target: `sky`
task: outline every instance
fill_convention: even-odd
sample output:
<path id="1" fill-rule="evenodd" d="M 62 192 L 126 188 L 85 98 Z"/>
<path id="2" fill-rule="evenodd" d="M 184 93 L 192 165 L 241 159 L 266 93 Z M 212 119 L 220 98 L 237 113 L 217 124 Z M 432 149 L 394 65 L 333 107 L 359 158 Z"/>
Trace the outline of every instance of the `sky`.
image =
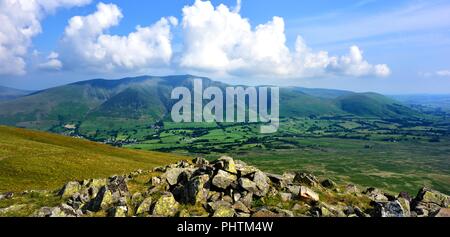
<path id="1" fill-rule="evenodd" d="M 450 94 L 450 0 L 342 0 L 338 1 L 326 0 L 221 0 L 154 0 L 150 1 L 130 0 L 0 0 L 0 85 L 23 89 L 39 90 L 78 81 L 99 78 L 114 79 L 132 76 L 188 74 L 203 76 L 233 84 L 296 86 L 341 89 L 363 92 L 370 91 L 388 94 Z"/>

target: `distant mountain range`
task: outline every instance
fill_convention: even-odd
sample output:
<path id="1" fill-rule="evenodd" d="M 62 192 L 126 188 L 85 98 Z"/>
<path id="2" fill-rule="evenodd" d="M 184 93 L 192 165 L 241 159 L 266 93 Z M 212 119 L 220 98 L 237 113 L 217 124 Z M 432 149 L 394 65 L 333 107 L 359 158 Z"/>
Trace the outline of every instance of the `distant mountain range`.
<path id="1" fill-rule="evenodd" d="M 3 101 L 15 99 L 29 94 L 33 92 L 24 90 L 15 89 L 7 87 L 0 86 L 0 101 Z"/>
<path id="2" fill-rule="evenodd" d="M 47 130 L 67 124 L 76 124 L 86 132 L 92 132 L 98 129 L 111 129 L 117 127 L 133 128 L 139 125 L 147 125 L 168 118 L 172 106 L 176 101 L 170 100 L 170 95 L 173 88 L 180 86 L 192 87 L 192 81 L 197 77 L 188 75 L 160 77 L 146 76 L 113 80 L 107 80 L 99 79 L 84 81 L 44 90 L 30 94 L 17 92 L 14 99 L 0 102 L 0 124 Z M 344 116 L 348 115 L 392 119 L 399 119 L 407 117 L 422 116 L 419 112 L 395 100 L 376 93 L 358 93 L 347 91 L 293 87 L 280 88 L 280 113 L 283 118 L 311 116 Z M 215 86 L 223 88 L 229 85 L 214 81 L 207 78 L 202 78 L 204 86 Z M 1 90 L 0 97 L 5 97 L 14 93 Z"/>

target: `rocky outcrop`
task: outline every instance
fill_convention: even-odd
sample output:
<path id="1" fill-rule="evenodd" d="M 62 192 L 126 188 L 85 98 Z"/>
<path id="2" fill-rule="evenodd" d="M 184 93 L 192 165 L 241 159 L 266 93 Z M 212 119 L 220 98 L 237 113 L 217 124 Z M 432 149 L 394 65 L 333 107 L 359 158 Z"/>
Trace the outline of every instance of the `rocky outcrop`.
<path id="1" fill-rule="evenodd" d="M 354 185 L 339 185 L 330 179 L 320 180 L 313 175 L 301 172 L 278 174 L 266 173 L 241 161 L 225 156 L 215 161 L 209 162 L 202 158 L 196 158 L 191 162 L 183 161 L 163 167 L 155 168 L 151 173 L 140 170 L 126 175 L 112 177 L 105 179 L 96 179 L 68 182 L 57 192 L 63 202 L 55 207 L 43 207 L 33 214 L 38 217 L 70 217 L 93 216 L 128 217 L 136 216 L 143 217 L 259 217 L 294 217 L 298 216 L 325 217 L 449 217 L 450 197 L 427 188 L 421 189 L 416 197 L 412 198 L 406 193 L 401 193 L 397 196 L 390 195 L 375 188 L 369 188 L 362 192 Z M 131 192 L 128 183 L 143 174 L 149 181 L 145 184 L 146 192 Z M 1 194 L 2 199 L 13 198 L 14 194 Z M 3 212 L 11 210 L 4 207 Z"/>

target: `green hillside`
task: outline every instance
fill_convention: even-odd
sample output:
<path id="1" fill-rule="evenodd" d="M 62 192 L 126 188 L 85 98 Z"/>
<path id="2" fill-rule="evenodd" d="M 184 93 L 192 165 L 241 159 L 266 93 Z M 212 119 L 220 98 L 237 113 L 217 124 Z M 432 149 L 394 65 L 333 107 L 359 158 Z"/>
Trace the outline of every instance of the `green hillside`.
<path id="1" fill-rule="evenodd" d="M 0 101 L 3 101 L 15 99 L 26 95 L 31 93 L 31 91 L 22 90 L 6 87 L 0 86 Z"/>
<path id="2" fill-rule="evenodd" d="M 138 151 L 116 148 L 105 145 L 78 139 L 41 132 L 0 126 L 0 192 L 49 189 L 57 188 L 67 181 L 101 177 L 107 177 L 114 174 L 120 174 L 140 169 L 149 169 L 185 158 L 177 155 Z"/>
<path id="3" fill-rule="evenodd" d="M 416 116 L 421 116 L 420 113 L 403 105 L 399 102 L 379 94 L 373 93 L 354 93 L 343 96 L 337 98 L 336 101 L 337 105 L 344 111 L 350 114 L 361 116 L 373 117 L 382 118 L 398 118 L 407 117 L 412 118 Z"/>
<path id="4" fill-rule="evenodd" d="M 116 80 L 108 80 L 98 79 L 80 82 L 41 91 L 9 101 L 0 102 L 0 124 L 41 130 L 73 135 L 79 135 L 95 141 L 102 141 L 113 140 L 112 142 L 127 140 L 141 139 L 155 134 L 151 126 L 162 120 L 170 122 L 170 111 L 174 101 L 169 98 L 174 87 L 184 86 L 192 89 L 192 80 L 199 77 L 188 75 L 160 77 L 146 76 Z M 422 114 L 382 95 L 371 93 L 357 93 L 346 91 L 322 89 L 313 89 L 294 87 L 287 87 L 280 90 L 280 114 L 282 118 L 350 116 L 386 119 L 397 119 L 423 117 Z M 229 85 L 202 77 L 204 87 L 215 86 L 224 89 Z"/>

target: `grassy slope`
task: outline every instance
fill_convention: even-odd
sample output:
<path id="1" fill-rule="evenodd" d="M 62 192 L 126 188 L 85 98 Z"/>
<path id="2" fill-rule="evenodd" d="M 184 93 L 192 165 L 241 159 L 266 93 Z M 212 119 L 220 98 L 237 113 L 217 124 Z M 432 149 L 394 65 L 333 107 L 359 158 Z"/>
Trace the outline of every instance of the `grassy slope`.
<path id="1" fill-rule="evenodd" d="M 0 192 L 11 191 L 20 191 L 32 189 L 53 189 L 57 188 L 67 181 L 109 176 L 115 174 L 120 174 L 132 171 L 138 169 L 150 169 L 153 167 L 173 162 L 184 157 L 174 155 L 152 152 L 143 152 L 116 148 L 83 140 L 40 132 L 8 127 L 0 126 Z"/>

